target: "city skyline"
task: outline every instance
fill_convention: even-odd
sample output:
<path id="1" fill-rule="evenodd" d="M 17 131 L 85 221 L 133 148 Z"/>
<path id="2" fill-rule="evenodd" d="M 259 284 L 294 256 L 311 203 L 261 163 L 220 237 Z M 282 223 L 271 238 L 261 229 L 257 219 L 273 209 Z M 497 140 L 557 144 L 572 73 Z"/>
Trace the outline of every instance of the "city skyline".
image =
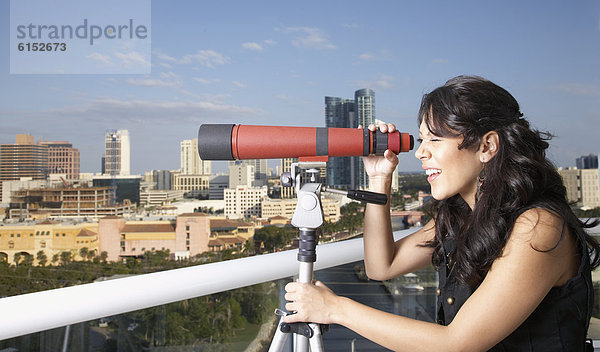
<path id="1" fill-rule="evenodd" d="M 521 104 L 521 110 L 536 128 L 555 134 L 548 155 L 557 166 L 574 166 L 577 157 L 598 152 L 596 129 L 600 107 L 600 5 L 597 1 L 526 3 L 511 1 L 497 3 L 453 2 L 417 3 L 385 1 L 366 5 L 362 2 L 285 4 L 267 0 L 263 6 L 244 2 L 198 3 L 180 0 L 172 2 L 152 1 L 152 73 L 148 75 L 10 75 L 8 50 L 3 50 L 0 63 L 4 69 L 0 74 L 0 117 L 3 121 L 0 144 L 12 144 L 16 134 L 31 134 L 38 140 L 68 141 L 81 152 L 81 172 L 100 172 L 99 161 L 104 150 L 104 136 L 107 129 L 128 129 L 131 136 L 131 173 L 142 174 L 146 170 L 179 169 L 179 142 L 195 138 L 201 123 L 226 123 L 315 126 L 325 126 L 323 97 L 344 96 L 363 88 L 373 89 L 377 95 L 376 119 L 397 123 L 400 130 L 417 135 L 416 114 L 421 95 L 459 74 L 478 74 L 508 89 Z M 412 152 L 400 156 L 399 171 L 418 171 L 421 165 Z M 9 28 L 9 0 L 0 3 L 0 22 Z M 0 47 L 9 48 L 9 35 L 0 37 Z M 108 59 L 115 65 L 128 58 L 115 56 Z M 226 171 L 226 163 L 215 163 L 215 171 Z"/>

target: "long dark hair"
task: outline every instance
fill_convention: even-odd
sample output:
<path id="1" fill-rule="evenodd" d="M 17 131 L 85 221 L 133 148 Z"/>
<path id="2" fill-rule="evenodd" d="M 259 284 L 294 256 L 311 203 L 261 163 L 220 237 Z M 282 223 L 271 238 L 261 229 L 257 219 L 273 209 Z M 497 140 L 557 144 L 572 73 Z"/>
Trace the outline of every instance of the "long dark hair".
<path id="1" fill-rule="evenodd" d="M 547 141 L 553 136 L 533 129 L 523 117 L 518 103 L 508 91 L 485 79 L 475 76 L 459 76 L 449 80 L 444 85 L 423 96 L 418 117 L 419 126 L 424 121 L 431 133 L 441 137 L 453 137 L 460 136 L 464 138 L 458 149 L 478 149 L 482 135 L 494 130 L 499 136 L 499 151 L 485 166 L 485 179 L 477 193 L 475 205 L 472 210 L 459 194 L 443 200 L 431 200 L 428 204 L 429 211 L 436 221 L 435 239 L 424 244 L 434 248 L 432 263 L 437 267 L 443 262 L 442 241 L 445 236 L 453 237 L 457 248 L 452 256 L 455 274 L 458 280 L 473 287 L 478 286 L 495 259 L 500 256 L 517 217 L 528 209 L 536 207 L 546 209 L 560 216 L 578 239 L 584 238 L 589 252 L 593 253 L 591 264 L 594 269 L 600 264 L 600 246 L 584 229 L 593 226 L 578 219 L 571 210 L 566 198 L 566 189 L 556 169 L 546 157 Z"/>

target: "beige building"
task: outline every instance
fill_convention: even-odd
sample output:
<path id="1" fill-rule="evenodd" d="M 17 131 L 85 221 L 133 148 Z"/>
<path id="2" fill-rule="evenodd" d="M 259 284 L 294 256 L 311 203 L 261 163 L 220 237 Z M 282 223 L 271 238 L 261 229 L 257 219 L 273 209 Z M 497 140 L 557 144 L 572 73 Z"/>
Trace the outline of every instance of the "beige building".
<path id="1" fill-rule="evenodd" d="M 226 217 L 235 219 L 242 218 L 262 217 L 261 204 L 262 200 L 267 197 L 268 191 L 268 186 L 257 187 L 243 186 L 238 186 L 235 188 L 228 188 L 224 190 L 225 208 L 225 215 Z"/>
<path id="2" fill-rule="evenodd" d="M 254 166 L 244 163 L 234 163 L 229 165 L 229 188 L 235 189 L 238 186 L 254 186 L 255 177 Z"/>
<path id="3" fill-rule="evenodd" d="M 174 176 L 173 189 L 180 191 L 204 191 L 208 194 L 209 189 L 209 185 L 210 175 L 175 174 Z"/>
<path id="4" fill-rule="evenodd" d="M 211 161 L 205 160 L 200 159 L 198 149 L 198 138 L 188 140 L 183 140 L 180 144 L 180 159 L 181 173 L 187 175 L 210 175 L 212 172 L 212 165 Z"/>
<path id="5" fill-rule="evenodd" d="M 600 199 L 599 176 L 598 169 L 579 169 L 572 167 L 567 169 L 559 168 L 558 171 L 562 178 L 567 191 L 567 198 L 568 202 L 573 203 L 582 208 L 595 208 L 600 207 Z"/>
<path id="6" fill-rule="evenodd" d="M 184 191 L 158 190 L 144 190 L 140 192 L 140 206 L 160 206 L 169 204 L 183 199 Z"/>
<path id="7" fill-rule="evenodd" d="M 102 251 L 107 251 L 109 261 L 116 261 L 124 258 L 142 256 L 146 251 L 169 250 L 174 259 L 188 258 L 207 251 L 210 232 L 210 218 L 207 214 L 199 213 L 191 213 L 178 216 L 175 221 L 126 221 L 121 217 L 107 217 L 100 219 L 98 223 L 99 245 Z"/>
<path id="8" fill-rule="evenodd" d="M 76 260 L 86 259 L 79 256 L 80 249 L 85 247 L 96 255 L 99 253 L 98 230 L 96 223 L 86 223 L 74 225 L 57 223 L 52 221 L 47 220 L 36 224 L 5 226 L 0 227 L 0 261 L 6 261 L 10 264 L 15 264 L 14 260 L 15 254 L 20 253 L 23 259 L 26 256 L 32 256 L 36 265 L 38 262 L 37 258 L 38 252 L 42 251 L 46 255 L 48 264 L 58 264 L 52 261 L 54 255 L 59 255 L 63 252 L 67 251 L 72 253 L 72 258 Z"/>
<path id="9" fill-rule="evenodd" d="M 265 198 L 262 202 L 262 218 L 271 218 L 279 216 L 284 217 L 291 220 L 295 211 L 297 203 L 297 198 L 289 199 L 273 199 Z M 326 197 L 321 197 L 321 202 L 325 221 L 330 222 L 337 222 L 340 218 L 340 202 Z"/>

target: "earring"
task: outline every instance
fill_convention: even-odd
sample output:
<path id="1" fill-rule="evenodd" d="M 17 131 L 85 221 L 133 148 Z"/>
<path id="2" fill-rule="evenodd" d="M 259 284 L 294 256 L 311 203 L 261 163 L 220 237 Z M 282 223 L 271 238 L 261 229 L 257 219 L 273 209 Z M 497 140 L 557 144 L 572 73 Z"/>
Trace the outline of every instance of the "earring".
<path id="1" fill-rule="evenodd" d="M 486 165 L 484 162 L 482 170 L 480 172 L 477 177 L 477 182 L 476 197 L 478 200 L 481 190 L 486 177 L 485 165 Z"/>

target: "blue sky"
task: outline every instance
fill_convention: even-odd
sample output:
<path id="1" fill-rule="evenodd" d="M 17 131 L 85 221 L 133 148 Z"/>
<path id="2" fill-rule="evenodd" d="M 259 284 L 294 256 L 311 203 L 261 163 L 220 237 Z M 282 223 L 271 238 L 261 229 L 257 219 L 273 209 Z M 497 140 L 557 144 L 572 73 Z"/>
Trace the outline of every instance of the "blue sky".
<path id="1" fill-rule="evenodd" d="M 399 130 L 417 134 L 416 113 L 422 95 L 460 73 L 481 75 L 508 89 L 521 104 L 521 110 L 534 126 L 554 133 L 549 155 L 557 166 L 574 166 L 576 157 L 599 152 L 598 131 L 600 116 L 600 1 L 493 2 L 471 1 L 306 1 L 302 2 L 266 1 L 198 1 L 180 0 L 151 2 L 151 74 L 10 74 L 10 8 L 8 0 L 0 0 L 0 22 L 5 30 L 0 36 L 0 143 L 14 143 L 14 134 L 30 133 L 38 140 L 68 140 L 81 151 L 81 172 L 99 172 L 105 132 L 111 129 L 129 129 L 132 146 L 132 172 L 141 173 L 149 169 L 179 169 L 179 141 L 196 137 L 198 126 L 203 123 L 229 123 L 304 126 L 324 126 L 324 96 L 352 97 L 356 89 L 367 88 L 376 90 L 376 118 L 398 124 Z M 400 156 L 400 171 L 420 170 L 420 164 L 412 152 Z M 112 64 L 125 64 L 126 57 L 114 55 Z"/>

